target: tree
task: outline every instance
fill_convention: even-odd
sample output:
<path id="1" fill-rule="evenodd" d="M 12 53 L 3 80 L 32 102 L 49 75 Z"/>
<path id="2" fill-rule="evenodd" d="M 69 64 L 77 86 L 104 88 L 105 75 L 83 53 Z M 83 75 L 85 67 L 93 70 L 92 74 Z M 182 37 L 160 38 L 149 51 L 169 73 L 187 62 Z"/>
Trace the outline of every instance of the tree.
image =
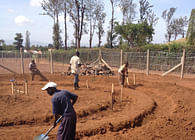
<path id="1" fill-rule="evenodd" d="M 136 47 L 134 46 L 139 46 L 144 45 L 151 42 L 152 40 L 152 35 L 154 34 L 154 30 L 152 26 L 148 25 L 148 23 L 146 22 L 141 23 L 135 24 L 131 23 L 124 25 L 117 25 L 115 28 L 116 33 L 120 34 L 123 38 L 123 39 L 127 40 L 130 47 L 131 48 Z"/>
<path id="2" fill-rule="evenodd" d="M 53 45 L 55 49 L 60 49 L 62 46 L 62 40 L 60 34 L 61 31 L 60 31 L 58 23 L 56 23 L 55 25 L 54 23 L 53 32 Z"/>
<path id="3" fill-rule="evenodd" d="M 109 44 L 112 49 L 113 47 L 114 33 L 113 35 L 114 31 L 114 10 L 116 5 L 117 7 L 117 4 L 118 0 L 110 0 L 112 12 L 112 15 L 110 23 L 110 32 L 108 34 L 110 39 L 107 40 L 109 41 L 108 44 Z"/>
<path id="4" fill-rule="evenodd" d="M 186 38 L 188 43 L 192 45 L 195 45 L 195 9 L 192 9 L 191 14 L 189 21 L 188 29 Z"/>
<path id="5" fill-rule="evenodd" d="M 29 50 L 30 50 L 30 33 L 27 29 L 26 33 L 25 46 L 26 49 Z"/>
<path id="6" fill-rule="evenodd" d="M 97 4 L 98 4 L 96 0 L 86 0 L 86 7 L 87 7 L 86 9 L 87 19 L 89 23 L 89 46 L 91 49 L 92 45 L 92 41 L 94 33 L 96 26 L 97 18 L 95 13 L 96 13 L 97 8 Z"/>
<path id="7" fill-rule="evenodd" d="M 57 49 L 61 47 L 59 46 L 54 46 L 58 44 L 58 45 L 62 43 L 60 41 L 62 40 L 57 40 L 61 38 L 62 37 L 58 37 L 60 36 L 60 32 L 58 32 L 59 30 L 58 31 L 59 25 L 59 15 L 63 8 L 62 5 L 63 7 L 63 1 L 61 0 L 43 0 L 41 4 L 42 7 L 45 12 L 45 13 L 42 14 L 44 15 L 48 15 L 54 20 L 53 31 L 53 33 L 56 33 L 52 35 L 54 36 L 57 35 L 57 36 L 52 38 L 55 39 L 55 40 L 53 40 L 54 47 Z M 54 30 L 55 28 L 56 30 L 55 32 Z M 56 43 L 55 41 L 56 41 L 58 42 Z"/>
<path id="8" fill-rule="evenodd" d="M 4 49 L 3 48 L 4 45 L 5 47 L 5 41 L 2 39 L 0 39 L 0 50 Z"/>
<path id="9" fill-rule="evenodd" d="M 152 9 L 153 5 L 149 5 L 151 4 L 147 1 L 149 0 L 139 0 L 140 7 L 139 12 L 140 10 L 140 23 L 142 23 L 148 20 L 147 19 L 147 18 L 151 11 L 151 7 Z"/>
<path id="10" fill-rule="evenodd" d="M 74 34 L 76 42 L 77 49 L 78 48 L 80 48 L 80 44 L 82 37 L 84 30 L 85 32 L 85 27 L 86 23 L 85 25 L 84 21 L 86 9 L 85 1 L 83 0 L 67 0 L 68 8 L 68 12 L 70 16 L 71 20 L 72 24 L 73 22 L 73 27 L 75 28 L 75 32 Z"/>
<path id="11" fill-rule="evenodd" d="M 136 13 L 136 4 L 132 1 L 134 0 L 120 0 L 119 6 L 121 11 L 123 15 L 123 19 L 122 23 L 124 24 L 131 23 L 134 21 Z"/>
<path id="12" fill-rule="evenodd" d="M 17 50 L 20 50 L 20 48 L 23 48 L 23 44 L 22 46 L 23 41 L 22 34 L 20 33 L 16 33 L 16 37 L 14 38 L 16 42 L 14 42 L 14 46 L 15 45 Z"/>
<path id="13" fill-rule="evenodd" d="M 67 32 L 67 0 L 63 0 L 63 9 L 62 10 L 64 14 L 64 35 L 65 33 L 64 40 L 65 49 L 66 51 L 68 47 L 67 42 L 68 37 Z"/>
<path id="14" fill-rule="evenodd" d="M 176 10 L 176 8 L 170 8 L 169 11 L 165 10 L 164 10 L 162 14 L 162 18 L 166 21 L 167 27 L 167 34 L 166 32 L 165 37 L 168 41 L 169 43 L 171 39 L 171 37 L 173 34 L 172 28 L 171 27 L 173 23 L 174 22 L 171 22 L 173 16 Z"/>
<path id="15" fill-rule="evenodd" d="M 100 2 L 99 1 L 97 5 L 96 14 L 95 12 L 97 19 L 97 32 L 96 32 L 98 36 L 98 47 L 100 47 L 102 42 L 101 39 L 104 33 L 103 25 L 105 22 L 106 13 L 104 11 L 104 5 Z"/>
<path id="16" fill-rule="evenodd" d="M 178 22 L 180 26 L 180 33 L 182 36 L 183 39 L 185 36 L 186 31 L 185 28 L 188 24 L 188 21 L 187 16 L 183 16 L 185 17 L 180 17 L 178 20 Z"/>

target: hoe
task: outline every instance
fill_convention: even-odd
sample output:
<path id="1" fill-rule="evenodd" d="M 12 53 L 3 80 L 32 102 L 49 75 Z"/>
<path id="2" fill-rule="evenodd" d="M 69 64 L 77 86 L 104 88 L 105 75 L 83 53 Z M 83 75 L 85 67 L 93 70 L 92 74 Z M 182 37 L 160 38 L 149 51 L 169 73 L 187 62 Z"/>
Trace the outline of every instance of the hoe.
<path id="1" fill-rule="evenodd" d="M 48 135 L 53 128 L 54 130 L 54 126 L 53 126 L 44 134 L 40 134 L 40 135 L 35 137 L 34 140 L 45 140 L 49 139 L 49 136 Z M 62 116 L 59 118 L 58 119 L 56 122 L 56 124 L 61 120 L 63 116 Z"/>

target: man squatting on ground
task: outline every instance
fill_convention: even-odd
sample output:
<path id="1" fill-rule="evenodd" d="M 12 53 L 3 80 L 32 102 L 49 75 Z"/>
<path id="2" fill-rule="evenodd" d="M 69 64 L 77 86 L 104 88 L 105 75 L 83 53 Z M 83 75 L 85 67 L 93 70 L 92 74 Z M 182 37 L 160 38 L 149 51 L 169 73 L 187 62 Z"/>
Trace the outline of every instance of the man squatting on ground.
<path id="1" fill-rule="evenodd" d="M 127 62 L 121 66 L 118 71 L 119 75 L 120 83 L 124 88 L 125 77 L 128 77 L 128 62 Z"/>
<path id="2" fill-rule="evenodd" d="M 46 77 L 42 75 L 40 71 L 38 69 L 34 60 L 32 60 L 29 65 L 29 69 L 31 74 L 31 79 L 33 82 L 35 75 L 38 75 L 43 79 L 41 80 L 48 81 Z"/>
<path id="3" fill-rule="evenodd" d="M 81 66 L 81 62 L 79 57 L 80 55 L 80 54 L 77 50 L 76 53 L 71 59 L 70 62 L 71 72 L 74 76 L 74 88 L 75 90 L 79 89 L 79 67 Z"/>
<path id="4" fill-rule="evenodd" d="M 73 106 L 77 100 L 78 96 L 66 90 L 59 90 L 56 88 L 57 84 L 53 82 L 48 82 L 42 89 L 42 90 L 46 90 L 49 95 L 52 96 L 52 110 L 55 118 L 53 126 L 55 127 L 56 126 L 56 122 L 60 116 L 63 116 L 61 120 L 61 123 L 58 129 L 57 136 L 57 140 L 75 140 L 76 128 L 76 113 L 73 107 Z"/>

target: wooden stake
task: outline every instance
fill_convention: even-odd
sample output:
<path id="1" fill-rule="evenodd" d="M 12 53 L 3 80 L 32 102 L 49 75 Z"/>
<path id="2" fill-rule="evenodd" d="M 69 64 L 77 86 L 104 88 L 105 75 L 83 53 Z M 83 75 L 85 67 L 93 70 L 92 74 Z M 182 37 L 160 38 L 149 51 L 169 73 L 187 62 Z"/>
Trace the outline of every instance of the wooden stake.
<path id="1" fill-rule="evenodd" d="M 53 63 L 52 50 L 49 50 L 50 54 L 50 69 L 52 75 L 53 73 Z"/>
<path id="2" fill-rule="evenodd" d="M 128 77 L 126 78 L 127 82 L 128 87 L 130 84 L 129 85 L 129 81 Z"/>
<path id="3" fill-rule="evenodd" d="M 112 86 L 111 97 L 111 108 L 113 111 L 113 100 L 114 88 L 114 84 L 112 82 Z"/>
<path id="4" fill-rule="evenodd" d="M 122 104 L 123 92 L 123 86 L 121 84 L 121 102 Z"/>
<path id="5" fill-rule="evenodd" d="M 24 84 L 24 91 L 27 96 L 28 94 L 28 85 L 26 81 Z"/>
<path id="6" fill-rule="evenodd" d="M 86 86 L 88 90 L 89 87 L 88 80 L 86 80 Z"/>
<path id="7" fill-rule="evenodd" d="M 134 73 L 133 75 L 134 79 L 134 83 L 132 84 L 136 85 L 136 74 Z"/>
<path id="8" fill-rule="evenodd" d="M 11 86 L 12 96 L 14 93 L 14 82 L 11 82 Z"/>
<path id="9" fill-rule="evenodd" d="M 183 79 L 184 73 L 184 69 L 185 57 L 185 49 L 183 49 L 183 55 L 181 61 L 182 66 L 181 67 L 181 79 Z"/>
<path id="10" fill-rule="evenodd" d="M 148 48 L 147 53 L 147 61 L 146 74 L 148 77 L 149 73 L 149 59 L 150 53 Z"/>

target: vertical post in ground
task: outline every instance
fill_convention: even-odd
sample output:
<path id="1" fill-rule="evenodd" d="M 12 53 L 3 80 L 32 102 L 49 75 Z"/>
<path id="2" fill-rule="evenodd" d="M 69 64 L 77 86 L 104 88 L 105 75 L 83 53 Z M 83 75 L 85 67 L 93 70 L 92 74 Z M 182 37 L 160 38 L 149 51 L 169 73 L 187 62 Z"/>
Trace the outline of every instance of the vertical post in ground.
<path id="1" fill-rule="evenodd" d="M 123 94 L 123 85 L 121 85 L 121 102 L 122 104 Z"/>
<path id="2" fill-rule="evenodd" d="M 136 74 L 134 72 L 133 77 L 134 81 L 133 84 L 136 85 Z"/>
<path id="3" fill-rule="evenodd" d="M 23 51 L 22 47 L 20 47 L 20 51 L 21 61 L 21 70 L 24 77 L 24 68 L 23 55 Z"/>
<path id="4" fill-rule="evenodd" d="M 25 81 L 24 86 L 24 92 L 27 96 L 28 94 L 28 86 L 27 81 Z"/>
<path id="5" fill-rule="evenodd" d="M 87 79 L 86 81 L 86 85 L 87 89 L 89 88 L 89 84 Z"/>
<path id="6" fill-rule="evenodd" d="M 182 66 L 181 69 L 181 78 L 183 79 L 184 74 L 184 70 L 185 58 L 185 49 L 183 49 L 183 55 L 181 61 Z"/>
<path id="7" fill-rule="evenodd" d="M 123 50 L 121 48 L 121 55 L 120 62 L 120 66 L 122 66 L 123 62 Z"/>
<path id="8" fill-rule="evenodd" d="M 11 90 L 13 96 L 14 93 L 14 82 L 11 81 Z"/>
<path id="9" fill-rule="evenodd" d="M 149 64 L 150 66 L 149 62 L 149 59 L 150 53 L 148 48 L 147 51 L 147 60 L 146 73 L 147 77 L 149 74 Z"/>
<path id="10" fill-rule="evenodd" d="M 50 54 L 50 71 L 52 75 L 53 73 L 53 63 L 52 50 L 51 49 L 49 50 Z"/>
<path id="11" fill-rule="evenodd" d="M 113 100 L 114 88 L 114 84 L 112 82 L 112 86 L 111 97 L 111 108 L 113 111 Z"/>

